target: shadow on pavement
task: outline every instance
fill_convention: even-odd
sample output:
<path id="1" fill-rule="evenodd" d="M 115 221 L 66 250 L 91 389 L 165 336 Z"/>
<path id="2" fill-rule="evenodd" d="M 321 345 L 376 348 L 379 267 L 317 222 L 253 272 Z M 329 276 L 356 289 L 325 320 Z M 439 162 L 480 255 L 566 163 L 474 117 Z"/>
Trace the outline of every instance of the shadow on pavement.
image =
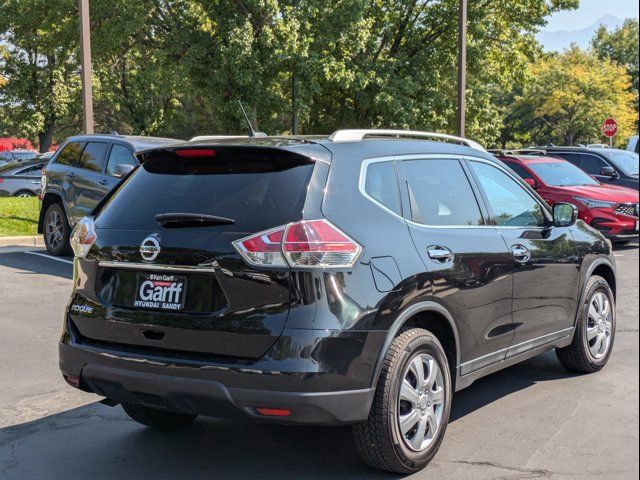
<path id="1" fill-rule="evenodd" d="M 56 260 L 24 252 L 12 252 L 10 253 L 0 253 L 0 266 L 4 266 L 12 269 L 19 270 L 18 274 L 39 274 L 50 275 L 68 279 L 72 279 L 73 273 L 73 268 L 71 264 L 60 262 Z"/>
<path id="2" fill-rule="evenodd" d="M 18 425 L 0 429 L 0 475 L 9 478 L 174 478 L 257 479 L 264 480 L 292 478 L 331 479 L 391 479 L 400 477 L 375 471 L 366 467 L 360 460 L 352 442 L 350 429 L 346 427 L 290 427 L 251 423 L 243 423 L 203 418 L 184 429 L 171 432 L 153 431 L 128 420 L 120 408 L 109 408 L 97 402 L 86 406 Z M 540 382 L 568 377 L 551 352 L 478 381 L 469 388 L 455 395 L 452 416 L 452 423 L 502 397 Z"/>
<path id="3" fill-rule="evenodd" d="M 613 244 L 613 250 L 616 251 L 621 251 L 638 249 L 639 248 L 639 244 L 636 240 L 636 242 L 625 243 Z"/>

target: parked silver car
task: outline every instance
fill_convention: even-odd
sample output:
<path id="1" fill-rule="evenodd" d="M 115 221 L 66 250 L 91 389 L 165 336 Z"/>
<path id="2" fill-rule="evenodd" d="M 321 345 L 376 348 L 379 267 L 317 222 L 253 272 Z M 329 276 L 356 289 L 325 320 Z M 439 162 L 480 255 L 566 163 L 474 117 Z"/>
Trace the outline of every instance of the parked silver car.
<path id="1" fill-rule="evenodd" d="M 19 163 L 13 162 L 0 166 L 0 197 L 12 196 L 23 197 L 30 197 L 40 195 L 41 183 L 40 179 L 41 171 L 46 163 L 47 159 L 43 159 L 35 162 L 25 162 Z"/>

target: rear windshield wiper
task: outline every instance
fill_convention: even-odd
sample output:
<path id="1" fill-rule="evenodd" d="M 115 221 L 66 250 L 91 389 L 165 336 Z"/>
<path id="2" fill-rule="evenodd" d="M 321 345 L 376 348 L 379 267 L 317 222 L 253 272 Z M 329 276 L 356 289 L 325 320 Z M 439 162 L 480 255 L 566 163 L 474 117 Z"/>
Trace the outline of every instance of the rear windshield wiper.
<path id="1" fill-rule="evenodd" d="M 156 220 L 162 227 L 169 228 L 177 228 L 200 227 L 219 225 L 235 224 L 235 220 L 228 218 L 213 215 L 194 213 L 165 213 L 154 216 Z"/>

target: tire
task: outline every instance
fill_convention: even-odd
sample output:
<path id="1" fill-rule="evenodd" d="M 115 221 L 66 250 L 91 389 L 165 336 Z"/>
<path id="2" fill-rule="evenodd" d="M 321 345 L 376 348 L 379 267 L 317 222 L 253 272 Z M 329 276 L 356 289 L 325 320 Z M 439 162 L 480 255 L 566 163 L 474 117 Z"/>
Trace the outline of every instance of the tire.
<path id="1" fill-rule="evenodd" d="M 576 372 L 592 373 L 601 370 L 609 360 L 613 347 L 615 337 L 616 323 L 615 300 L 610 287 L 606 280 L 599 276 L 592 276 L 585 287 L 584 301 L 581 306 L 572 343 L 567 347 L 556 349 L 556 354 L 560 362 L 566 369 Z M 597 299 L 604 299 L 608 302 L 608 313 L 600 311 L 598 307 L 599 303 Z M 605 348 L 599 349 L 596 344 L 602 336 Z"/>
<path id="2" fill-rule="evenodd" d="M 171 429 L 183 427 L 192 423 L 197 417 L 197 415 L 179 413 L 167 411 L 159 409 L 131 403 L 122 403 L 122 407 L 126 414 L 133 420 L 141 424 L 152 428 L 165 429 Z"/>
<path id="3" fill-rule="evenodd" d="M 27 190 L 23 190 L 15 193 L 14 196 L 15 197 L 25 198 L 37 196 L 32 192 Z"/>
<path id="4" fill-rule="evenodd" d="M 71 255 L 70 236 L 71 230 L 64 210 L 59 203 L 53 203 L 46 210 L 43 222 L 43 234 L 45 245 L 49 253 L 55 256 Z"/>
<path id="5" fill-rule="evenodd" d="M 367 464 L 377 469 L 400 474 L 409 474 L 423 469 L 433 458 L 437 452 L 444 436 L 449 418 L 452 393 L 450 373 L 446 355 L 438 339 L 428 331 L 421 329 L 410 329 L 395 338 L 386 354 L 372 406 L 367 420 L 352 427 L 355 444 L 360 455 Z M 440 392 L 436 398 L 435 389 L 425 398 L 432 401 L 426 402 L 423 394 L 415 404 L 402 399 L 401 387 L 406 380 L 412 388 L 416 361 L 423 365 L 425 377 L 431 377 L 431 359 L 438 366 L 439 373 L 435 384 Z M 419 423 L 425 418 L 418 407 L 427 407 L 426 419 L 430 418 L 429 408 L 433 409 L 430 413 L 439 418 L 435 432 L 429 440 L 431 427 L 427 429 L 427 435 L 423 441 L 419 441 L 420 423 L 415 424 L 412 430 L 406 430 L 414 420 L 406 420 L 401 423 L 402 418 L 408 419 L 416 410 Z M 422 385 L 430 385 L 429 380 Z M 416 442 L 420 445 L 416 449 Z"/>

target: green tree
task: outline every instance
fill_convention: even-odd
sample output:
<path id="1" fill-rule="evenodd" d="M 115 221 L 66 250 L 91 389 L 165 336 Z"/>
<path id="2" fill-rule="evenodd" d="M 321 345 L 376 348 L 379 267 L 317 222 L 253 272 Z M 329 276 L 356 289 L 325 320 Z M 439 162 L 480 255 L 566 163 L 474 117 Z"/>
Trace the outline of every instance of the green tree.
<path id="1" fill-rule="evenodd" d="M 570 145 L 577 143 L 591 143 L 603 140 L 601 126 L 604 119 L 611 116 L 615 118 L 619 125 L 619 134 L 617 138 L 627 138 L 633 130 L 636 116 L 633 106 L 633 96 L 629 89 L 631 81 L 626 69 L 608 60 L 603 60 L 591 53 L 574 47 L 562 54 L 551 54 L 541 58 L 529 66 L 527 73 L 530 77 L 530 82 L 526 84 L 521 95 L 517 97 L 512 107 L 520 119 L 517 125 L 521 132 L 528 132 L 535 143 L 544 144 L 549 142 Z"/>
<path id="2" fill-rule="evenodd" d="M 639 48 L 640 39 L 639 34 L 639 23 L 637 19 L 626 19 L 621 27 L 609 32 L 605 26 L 601 26 L 592 40 L 592 46 L 599 58 L 611 60 L 625 67 L 631 78 L 631 90 L 635 97 L 636 113 L 639 107 L 639 59 L 640 55 Z M 638 118 L 636 118 L 636 129 L 638 125 Z"/>
<path id="3" fill-rule="evenodd" d="M 55 133 L 74 128 L 77 123 L 79 104 L 79 84 L 77 54 L 77 36 L 78 29 L 76 3 L 72 0 L 62 0 L 54 3 L 47 0 L 0 0 L 0 37 L 5 43 L 5 52 L 0 59 L 0 77 L 4 78 L 5 83 L 0 85 L 0 105 L 9 129 L 17 134 L 38 140 L 41 151 L 46 151 L 51 144 Z"/>

